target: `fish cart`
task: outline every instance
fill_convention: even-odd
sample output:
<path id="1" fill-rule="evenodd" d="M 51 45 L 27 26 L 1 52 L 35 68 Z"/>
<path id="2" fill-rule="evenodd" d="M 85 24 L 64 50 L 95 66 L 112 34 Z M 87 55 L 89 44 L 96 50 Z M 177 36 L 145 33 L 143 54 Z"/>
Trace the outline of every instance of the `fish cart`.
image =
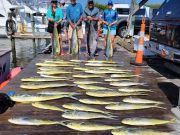
<path id="1" fill-rule="evenodd" d="M 131 118 L 135 117 L 144 118 L 149 118 L 165 120 L 170 120 L 166 123 L 173 123 L 174 117 L 171 111 L 172 106 L 165 95 L 158 86 L 159 84 L 158 79 L 162 76 L 156 72 L 148 66 L 144 68 L 140 67 L 135 67 L 130 65 L 130 55 L 125 50 L 118 48 L 118 52 L 115 53 L 110 63 L 116 62 L 116 64 L 104 64 L 102 68 L 106 69 L 115 67 L 116 71 L 112 72 L 114 73 L 122 71 L 130 71 L 135 76 L 130 80 L 139 84 L 139 86 L 127 87 L 130 88 L 151 90 L 144 94 L 137 96 L 133 96 L 134 92 L 127 97 L 136 98 L 142 98 L 154 101 L 158 101 L 162 103 L 155 107 L 151 108 L 136 110 L 107 110 L 106 102 L 110 102 L 114 103 L 121 102 L 126 97 L 116 96 L 118 97 L 91 97 L 87 95 L 87 91 L 81 87 L 78 87 L 75 82 L 95 81 L 100 83 L 95 84 L 91 84 L 87 89 L 92 89 L 92 85 L 101 87 L 105 87 L 104 92 L 117 89 L 121 89 L 121 87 L 116 87 L 108 84 L 111 83 L 104 81 L 111 78 L 113 74 L 93 74 L 94 75 L 98 75 L 94 78 L 82 79 L 74 77 L 81 74 L 84 78 L 88 75 L 93 75 L 89 73 L 85 73 L 87 68 L 92 70 L 88 71 L 87 72 L 98 70 L 99 67 L 93 67 L 94 66 L 90 61 L 88 62 L 92 64 L 85 64 L 88 58 L 83 55 L 78 56 L 76 61 L 74 60 L 73 67 L 57 67 L 60 73 L 60 68 L 73 73 L 69 74 L 65 74 L 61 75 L 69 78 L 68 80 L 60 81 L 59 80 L 58 84 L 69 84 L 69 86 L 58 88 L 50 88 L 35 90 L 31 89 L 22 89 L 22 78 L 36 77 L 40 75 L 37 73 L 40 68 L 36 66 L 37 63 L 44 65 L 50 64 L 51 66 L 56 65 L 49 62 L 52 59 L 50 55 L 38 55 L 23 71 L 4 88 L 3 92 L 8 93 L 9 91 L 13 91 L 17 94 L 35 94 L 39 92 L 45 91 L 54 92 L 52 91 L 67 92 L 73 92 L 80 93 L 79 95 L 75 95 L 74 98 L 69 98 L 65 97 L 60 99 L 43 102 L 44 103 L 55 106 L 61 108 L 69 103 L 76 103 L 80 105 L 79 99 L 91 98 L 89 99 L 97 99 L 102 101 L 106 101 L 104 105 L 100 103 L 95 105 L 93 104 L 87 106 L 92 107 L 102 111 L 101 115 L 102 114 L 108 116 L 116 116 L 111 118 L 105 118 L 82 120 L 69 120 L 62 117 L 64 112 L 35 108 L 37 107 L 33 107 L 31 103 L 16 103 L 13 107 L 9 109 L 4 113 L 0 115 L 0 134 L 5 135 L 11 135 L 9 134 L 17 135 L 21 134 L 34 135 L 47 135 L 51 134 L 56 135 L 64 134 L 69 135 L 82 135 L 86 134 L 91 135 L 111 135 L 111 129 L 116 128 L 123 129 L 132 128 L 137 128 L 141 130 L 149 129 L 161 132 L 170 132 L 175 130 L 168 124 L 157 125 L 151 126 L 142 126 L 123 124 L 122 120 L 126 118 Z M 56 121 L 53 125 L 49 125 L 51 124 L 37 126 L 37 125 L 18 125 L 12 123 L 13 119 L 20 117 L 28 117 L 24 120 L 32 119 L 36 119 Z M 65 65 L 72 62 L 71 60 L 76 58 L 69 55 L 65 55 L 59 58 L 60 66 Z M 88 123 L 94 123 L 95 125 L 84 129 L 80 126 L 86 126 Z M 105 60 L 104 56 L 101 54 L 95 59 L 100 60 Z M 119 80 L 119 84 L 127 83 L 127 78 L 123 81 Z M 104 129 L 102 125 L 109 125 L 109 131 L 106 126 Z M 51 82 L 41 82 L 38 84 L 47 84 Z M 74 115 L 77 111 L 79 110 L 74 110 Z M 64 120 L 64 125 L 60 123 Z M 73 127 L 72 121 L 75 122 Z M 45 70 L 41 66 L 41 70 Z M 87 65 L 93 65 L 92 67 L 91 67 Z M 85 131 L 88 129 L 92 131 Z M 46 63 L 42 63 L 45 61 L 46 59 Z M 103 71 L 108 71 L 106 70 L 100 70 Z M 81 125 L 78 127 L 79 123 Z M 70 122 L 68 126 L 68 122 Z M 109 67 L 107 66 L 112 65 Z M 82 103 L 81 104 L 86 105 Z"/>

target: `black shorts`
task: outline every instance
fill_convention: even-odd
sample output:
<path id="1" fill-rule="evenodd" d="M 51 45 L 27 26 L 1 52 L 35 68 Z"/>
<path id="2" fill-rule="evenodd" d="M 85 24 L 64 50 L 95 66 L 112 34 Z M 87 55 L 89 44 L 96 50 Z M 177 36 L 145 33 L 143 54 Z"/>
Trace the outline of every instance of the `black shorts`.
<path id="1" fill-rule="evenodd" d="M 48 24 L 47 32 L 52 33 L 53 33 L 54 27 L 54 22 L 50 22 L 50 20 Z M 61 32 L 61 26 L 62 25 L 58 24 L 57 28 L 59 35 Z"/>

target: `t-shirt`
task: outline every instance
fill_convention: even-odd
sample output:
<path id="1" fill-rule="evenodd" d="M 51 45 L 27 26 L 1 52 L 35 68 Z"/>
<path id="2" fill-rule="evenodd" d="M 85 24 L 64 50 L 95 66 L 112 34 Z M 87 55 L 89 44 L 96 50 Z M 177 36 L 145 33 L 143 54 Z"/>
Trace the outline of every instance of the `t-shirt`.
<path id="1" fill-rule="evenodd" d="M 102 19 L 103 20 L 109 23 L 109 24 L 114 22 L 115 21 L 119 20 L 118 19 L 118 15 L 116 11 L 112 9 L 111 10 L 107 9 L 109 10 L 105 10 L 103 14 Z M 112 25 L 114 26 L 111 26 L 111 29 L 116 29 L 116 25 Z M 107 25 L 103 25 L 104 28 L 107 28 Z"/>
<path id="2" fill-rule="evenodd" d="M 54 19 L 55 21 L 56 22 L 62 19 L 63 19 L 63 14 L 61 9 L 57 7 L 56 10 L 55 14 L 53 15 L 51 6 L 50 8 L 48 8 L 46 16 L 48 17 L 46 18 Z"/>
<path id="3" fill-rule="evenodd" d="M 67 11 L 66 14 L 67 12 L 67 17 L 68 21 L 72 21 L 72 23 L 77 23 L 81 17 L 83 13 L 83 9 L 81 4 L 79 3 L 75 3 L 77 4 L 71 4 L 67 7 Z"/>
<path id="4" fill-rule="evenodd" d="M 95 17 L 99 18 L 100 13 L 99 15 L 99 9 L 95 7 L 93 9 L 89 9 L 88 7 L 86 8 L 85 8 L 83 16 L 86 17 L 88 16 Z M 92 21 L 93 25 L 95 29 L 96 31 L 98 26 L 97 23 L 99 21 Z M 86 25 L 86 30 L 88 30 L 89 29 L 90 21 L 85 21 Z"/>

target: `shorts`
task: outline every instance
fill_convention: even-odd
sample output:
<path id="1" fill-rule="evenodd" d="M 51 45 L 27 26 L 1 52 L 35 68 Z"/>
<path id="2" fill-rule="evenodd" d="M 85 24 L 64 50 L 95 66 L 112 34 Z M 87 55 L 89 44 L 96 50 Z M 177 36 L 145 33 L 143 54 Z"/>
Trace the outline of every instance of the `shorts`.
<path id="1" fill-rule="evenodd" d="M 83 39 L 83 33 L 82 26 L 77 26 L 78 33 L 77 31 L 78 35 L 79 40 L 80 39 Z M 69 24 L 68 36 L 70 40 L 72 37 L 72 32 L 73 30 L 71 26 Z"/>
<path id="2" fill-rule="evenodd" d="M 54 30 L 54 22 L 49 22 L 48 25 L 47 32 L 51 33 L 52 34 Z M 57 29 L 57 30 L 60 35 L 61 31 L 61 26 L 62 25 L 58 24 Z"/>
<path id="3" fill-rule="evenodd" d="M 110 35 L 115 36 L 116 34 L 116 30 L 115 29 L 111 29 L 110 31 Z M 108 31 L 106 28 L 103 28 L 103 35 L 107 35 Z"/>

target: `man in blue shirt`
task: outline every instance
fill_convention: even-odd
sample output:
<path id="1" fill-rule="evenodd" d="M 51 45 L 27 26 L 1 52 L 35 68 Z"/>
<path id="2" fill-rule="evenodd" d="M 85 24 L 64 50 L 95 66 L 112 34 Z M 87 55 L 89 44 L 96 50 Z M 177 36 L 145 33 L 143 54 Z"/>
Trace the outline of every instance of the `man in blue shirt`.
<path id="1" fill-rule="evenodd" d="M 76 2 L 76 0 L 70 0 L 71 2 L 72 3 L 68 6 L 67 11 L 67 19 L 69 23 L 69 28 L 68 35 L 69 41 L 72 37 L 72 33 L 73 29 L 77 27 L 78 32 L 79 46 L 81 46 L 81 41 L 83 38 L 82 22 L 83 9 L 81 4 Z"/>
<path id="2" fill-rule="evenodd" d="M 105 42 L 104 46 L 106 46 L 106 41 L 108 29 L 108 26 L 110 26 L 110 31 L 112 44 L 114 49 L 115 49 L 114 38 L 116 34 L 116 24 L 118 19 L 118 15 L 116 11 L 112 9 L 113 5 L 113 2 L 110 0 L 108 2 L 108 9 L 104 11 L 102 18 L 102 21 L 104 25 L 103 26 L 103 33 L 105 37 Z"/>

